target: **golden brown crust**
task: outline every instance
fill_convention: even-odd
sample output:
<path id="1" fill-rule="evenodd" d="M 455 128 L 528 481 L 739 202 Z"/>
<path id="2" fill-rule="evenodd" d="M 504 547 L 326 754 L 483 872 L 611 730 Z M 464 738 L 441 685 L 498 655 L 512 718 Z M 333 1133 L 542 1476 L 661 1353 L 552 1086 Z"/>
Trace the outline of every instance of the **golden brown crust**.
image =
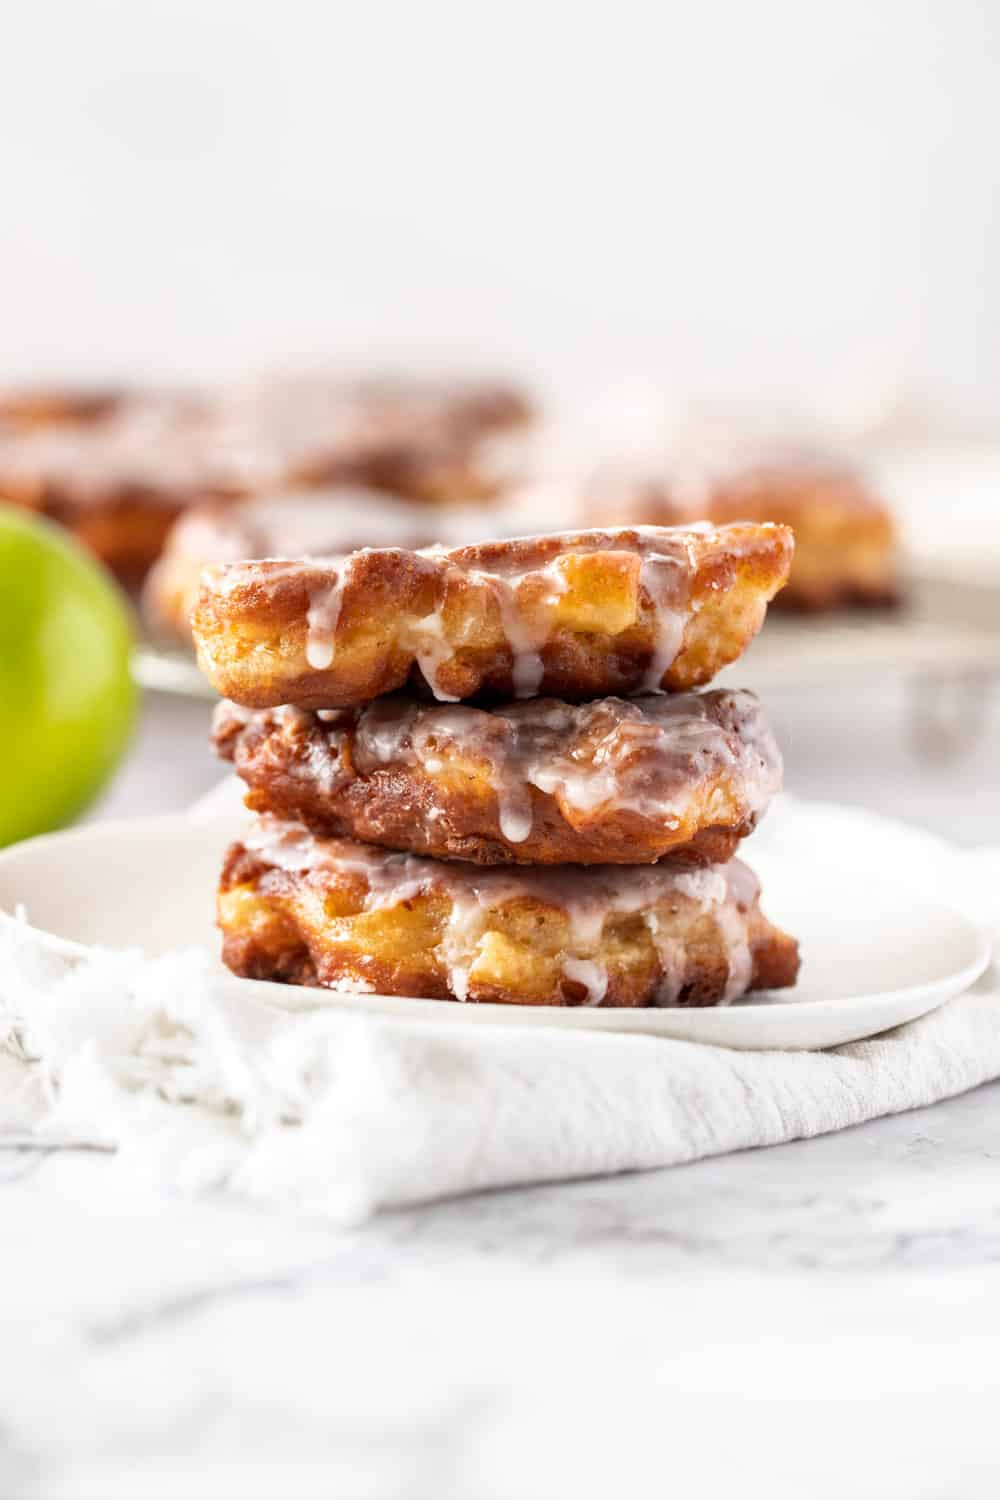
<path id="1" fill-rule="evenodd" d="M 442 708 L 395 697 L 323 717 L 289 708 L 248 713 L 225 703 L 216 714 L 215 741 L 219 755 L 232 761 L 248 789 L 249 808 L 302 822 L 314 833 L 358 839 L 381 847 L 484 864 L 651 864 L 665 856 L 689 865 L 724 863 L 754 826 L 781 783 L 781 757 L 752 693 L 716 691 L 572 706 L 546 698 L 487 711 L 466 705 Z"/>
<path id="2" fill-rule="evenodd" d="M 605 474 L 595 479 L 585 511 L 592 524 L 683 524 L 704 516 L 718 525 L 741 520 L 779 522 L 792 528 L 795 536 L 795 554 L 788 582 L 775 601 L 776 608 L 812 612 L 851 606 L 880 606 L 898 603 L 901 596 L 896 528 L 891 513 L 860 473 L 846 465 L 807 454 L 781 454 L 750 459 L 714 472 L 710 469 L 677 479 Z"/>
<path id="3" fill-rule="evenodd" d="M 787 578 L 793 543 L 789 529 L 770 525 L 739 525 L 720 528 L 633 528 L 523 538 L 445 551 L 370 550 L 328 562 L 254 563 L 206 569 L 192 622 L 201 667 L 222 695 L 246 706 L 342 707 L 362 703 L 413 683 L 448 701 L 482 696 L 524 697 L 542 693 L 571 700 L 698 687 L 741 654 L 761 626 L 768 602 Z"/>
<path id="4" fill-rule="evenodd" d="M 220 886 L 218 909 L 226 965 L 244 977 L 387 994 L 500 1003 L 637 1007 L 659 1004 L 708 1006 L 730 1001 L 752 989 L 793 985 L 798 971 L 797 944 L 762 916 L 756 879 L 741 862 L 689 872 L 668 864 L 643 869 L 485 870 L 390 854 L 344 840 L 311 840 L 293 825 L 265 826 L 227 855 Z"/>

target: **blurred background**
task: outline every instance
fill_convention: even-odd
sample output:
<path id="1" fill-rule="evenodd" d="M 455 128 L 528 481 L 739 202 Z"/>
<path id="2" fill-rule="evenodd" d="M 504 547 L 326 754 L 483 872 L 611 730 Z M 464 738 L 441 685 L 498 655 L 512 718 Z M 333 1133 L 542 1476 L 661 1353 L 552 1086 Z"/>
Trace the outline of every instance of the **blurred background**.
<path id="1" fill-rule="evenodd" d="M 833 7 L 792 2 L 613 5 L 343 4 L 37 0 L 8 31 L 0 57 L 0 175 L 7 205 L 0 249 L 0 384 L 9 389 L 88 386 L 232 388 L 269 369 L 501 377 L 524 389 L 559 436 L 538 465 L 567 471 L 566 453 L 666 466 L 681 433 L 747 431 L 825 452 L 864 470 L 870 498 L 894 516 L 902 606 L 822 610 L 770 624 L 739 679 L 766 694 L 794 792 L 871 804 L 972 843 L 1000 838 L 998 673 L 1000 669 L 1000 179 L 999 9 L 985 0 L 845 0 Z M 180 808 L 218 779 L 204 744 L 207 709 L 185 678 L 176 646 L 143 646 L 146 690 L 138 738 L 92 816 Z"/>
<path id="2" fill-rule="evenodd" d="M 5 359 L 12 375 L 229 375 L 281 356 L 488 365 L 593 389 L 616 375 L 798 402 L 805 391 L 852 406 L 887 393 L 929 400 L 954 422 L 994 426 L 1000 393 L 1000 201 L 996 189 L 998 10 L 984 0 L 845 0 L 834 6 L 767 0 L 755 5 L 509 3 L 500 9 L 450 0 L 357 6 L 266 0 L 37 1 L 6 39 L 0 64 L 3 118 L 0 165 L 8 199 L 2 248 Z"/>

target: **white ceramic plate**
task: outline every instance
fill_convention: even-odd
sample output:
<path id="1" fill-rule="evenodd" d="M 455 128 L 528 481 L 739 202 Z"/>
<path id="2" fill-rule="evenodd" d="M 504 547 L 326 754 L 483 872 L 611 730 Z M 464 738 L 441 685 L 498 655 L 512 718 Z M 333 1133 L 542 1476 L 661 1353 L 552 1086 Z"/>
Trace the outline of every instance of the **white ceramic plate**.
<path id="1" fill-rule="evenodd" d="M 800 939 L 804 963 L 798 987 L 717 1009 L 656 1008 L 631 1010 L 455 1004 L 398 997 L 345 994 L 237 979 L 219 965 L 220 983 L 291 1010 L 323 1006 L 474 1024 L 537 1025 L 653 1034 L 748 1049 L 818 1049 L 863 1038 L 923 1015 L 969 987 L 985 969 L 990 951 L 987 939 L 971 921 L 945 906 L 867 881 L 847 880 L 815 864 L 762 845 L 753 850 L 752 861 L 761 878 L 768 915 Z M 90 946 L 141 947 L 151 954 L 195 944 L 218 950 L 218 936 L 213 924 L 214 893 L 224 847 L 239 827 L 229 815 L 206 822 L 175 816 L 96 825 L 29 841 L 0 853 L 0 911 L 10 915 L 20 906 L 45 945 L 67 956 L 79 956 Z"/>

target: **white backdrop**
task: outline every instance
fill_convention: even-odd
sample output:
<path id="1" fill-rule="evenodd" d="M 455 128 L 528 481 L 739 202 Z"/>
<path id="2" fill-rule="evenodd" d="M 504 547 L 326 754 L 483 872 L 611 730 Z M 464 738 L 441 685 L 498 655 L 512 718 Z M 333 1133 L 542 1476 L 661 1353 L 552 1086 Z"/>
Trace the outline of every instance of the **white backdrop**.
<path id="1" fill-rule="evenodd" d="M 656 376 L 702 387 L 770 394 L 898 382 L 983 420 L 1000 410 L 1000 168 L 998 162 L 1000 6 L 985 0 L 719 0 L 598 3 L 336 0 L 35 0 L 7 15 L 0 47 L 0 374 L 227 371 L 288 356 L 404 359 L 519 367 L 565 383 Z"/>

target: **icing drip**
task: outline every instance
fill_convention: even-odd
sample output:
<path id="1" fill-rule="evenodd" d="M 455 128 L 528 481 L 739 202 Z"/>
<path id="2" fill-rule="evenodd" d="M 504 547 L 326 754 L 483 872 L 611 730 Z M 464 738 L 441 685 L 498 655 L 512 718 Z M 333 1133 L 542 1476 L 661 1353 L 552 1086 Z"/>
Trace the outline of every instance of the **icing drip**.
<path id="1" fill-rule="evenodd" d="M 608 979 L 606 968 L 595 960 L 567 958 L 562 965 L 563 975 L 570 980 L 584 985 L 587 991 L 587 998 L 584 1003 L 589 1006 L 599 1006 L 607 991 Z"/>
<path id="2" fill-rule="evenodd" d="M 299 824 L 261 817 L 247 830 L 243 838 L 244 845 L 249 851 L 257 854 L 274 867 L 292 873 L 309 870 L 324 862 L 317 840 Z"/>
<path id="3" fill-rule="evenodd" d="M 474 890 L 452 889 L 452 907 L 441 940 L 441 951 L 447 971 L 449 988 L 457 1000 L 464 1002 L 468 997 L 471 968 L 475 958 L 479 942 L 485 929 L 485 914 Z"/>
<path id="4" fill-rule="evenodd" d="M 439 774 L 446 764 L 444 750 L 463 758 L 483 759 L 496 794 L 501 832 L 511 843 L 523 842 L 531 832 L 533 820 L 530 790 L 508 762 L 507 746 L 491 742 L 510 739 L 510 728 L 500 716 L 469 708 L 427 710 L 418 705 L 389 699 L 368 705 L 356 722 L 355 753 L 359 770 L 396 763 L 422 766 L 430 775 Z"/>
<path id="5" fill-rule="evenodd" d="M 336 632 L 342 606 L 344 589 L 347 584 L 350 564 L 348 560 L 330 582 L 315 590 L 311 596 L 307 617 L 307 635 L 305 653 L 308 665 L 315 670 L 322 671 L 330 667 L 335 657 Z"/>
<path id="6" fill-rule="evenodd" d="M 544 677 L 544 664 L 540 653 L 536 651 L 528 651 L 515 647 L 515 658 L 512 671 L 512 679 L 515 696 L 521 698 L 531 697 L 536 693 Z"/>
<path id="7" fill-rule="evenodd" d="M 441 687 L 438 677 L 440 667 L 453 658 L 454 650 L 446 634 L 441 614 L 439 610 L 411 623 L 409 631 L 417 664 L 435 698 L 445 702 L 458 702 L 457 696 L 448 693 Z"/>
<path id="8" fill-rule="evenodd" d="M 652 605 L 654 617 L 654 641 L 651 659 L 642 684 L 642 692 L 661 693 L 663 678 L 681 651 L 686 620 L 686 586 L 690 561 L 653 553 L 643 559 L 640 576 L 641 582 Z"/>
<path id="9" fill-rule="evenodd" d="M 527 788 L 503 787 L 498 797 L 498 813 L 500 830 L 504 838 L 513 843 L 522 843 L 529 837 L 533 826 L 533 813 L 530 795 Z"/>
<path id="10" fill-rule="evenodd" d="M 721 868 L 708 867 L 689 871 L 679 872 L 675 880 L 675 886 L 683 894 L 696 901 L 706 910 L 725 901 L 727 890 L 726 877 Z"/>
<path id="11" fill-rule="evenodd" d="M 687 964 L 684 948 L 680 941 L 663 931 L 663 924 L 656 910 L 644 913 L 644 920 L 654 944 L 661 966 L 661 972 L 655 1002 L 658 1007 L 667 1007 L 675 1004 L 683 987 Z"/>
<path id="12" fill-rule="evenodd" d="M 552 633 L 554 608 L 566 588 L 565 579 L 556 561 L 544 567 L 511 576 L 475 570 L 469 576 L 493 595 L 499 609 L 503 631 L 512 654 L 512 681 L 516 698 L 527 698 L 535 695 L 543 680 L 544 670 L 541 650 Z"/>
<path id="13" fill-rule="evenodd" d="M 751 980 L 753 968 L 753 956 L 749 944 L 746 920 L 735 906 L 720 902 L 714 912 L 714 917 L 727 949 L 729 961 L 729 973 L 722 1002 L 727 1004 L 747 992 Z"/>
<path id="14" fill-rule="evenodd" d="M 362 552 L 335 559 L 337 565 L 332 574 L 327 568 L 321 573 L 321 580 L 311 584 L 309 607 L 307 613 L 307 632 L 305 652 L 308 665 L 316 671 L 324 671 L 332 665 L 336 652 L 336 634 L 341 615 L 345 592 L 351 581 L 354 561 Z"/>
<path id="15" fill-rule="evenodd" d="M 558 557 L 537 567 L 508 572 L 451 565 L 445 573 L 437 607 L 424 617 L 406 622 L 404 635 L 432 692 L 439 701 L 458 701 L 441 687 L 439 669 L 460 650 L 463 642 L 450 639 L 444 615 L 449 586 L 467 590 L 471 587 L 493 601 L 499 613 L 502 632 L 512 655 L 511 677 L 516 698 L 534 697 L 545 677 L 542 650 L 554 631 L 559 598 L 566 592 L 566 581 Z M 417 554 L 431 561 L 449 556 L 439 547 L 427 547 Z"/>
<path id="16" fill-rule="evenodd" d="M 752 974 L 753 960 L 748 941 L 747 924 L 739 909 L 740 898 L 746 892 L 738 890 L 738 883 L 730 881 L 728 870 L 717 868 L 687 872 L 676 880 L 678 889 L 701 904 L 702 909 L 713 916 L 728 955 L 729 971 L 722 1003 L 728 1003 L 747 991 Z"/>

